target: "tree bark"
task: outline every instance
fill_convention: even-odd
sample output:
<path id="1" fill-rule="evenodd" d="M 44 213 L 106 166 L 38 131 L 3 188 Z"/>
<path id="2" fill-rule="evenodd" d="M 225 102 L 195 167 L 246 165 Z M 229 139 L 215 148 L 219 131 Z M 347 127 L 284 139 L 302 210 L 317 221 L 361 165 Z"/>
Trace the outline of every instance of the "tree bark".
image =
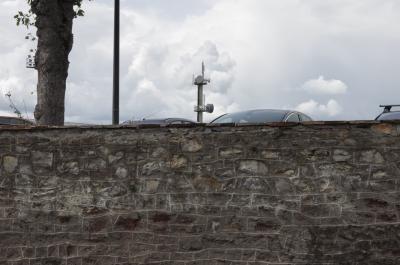
<path id="1" fill-rule="evenodd" d="M 34 0 L 32 3 L 32 10 L 36 17 L 36 25 L 37 29 L 38 45 L 35 62 L 38 73 L 37 98 L 37 103 L 34 114 L 36 120 L 39 125 L 64 125 L 65 101 L 66 82 L 68 75 L 69 62 L 68 57 L 73 45 L 73 37 L 72 30 L 74 15 L 73 4 L 75 0 Z"/>

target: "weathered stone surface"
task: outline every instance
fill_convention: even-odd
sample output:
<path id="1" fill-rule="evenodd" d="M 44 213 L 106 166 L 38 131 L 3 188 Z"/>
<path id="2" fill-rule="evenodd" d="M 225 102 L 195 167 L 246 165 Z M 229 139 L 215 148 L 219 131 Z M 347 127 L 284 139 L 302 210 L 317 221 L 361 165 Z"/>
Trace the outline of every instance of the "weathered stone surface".
<path id="1" fill-rule="evenodd" d="M 123 152 L 118 152 L 115 154 L 109 155 L 108 158 L 109 163 L 111 164 L 122 159 L 124 155 Z"/>
<path id="2" fill-rule="evenodd" d="M 69 173 L 74 175 L 78 175 L 80 171 L 79 164 L 78 162 L 72 161 L 74 162 L 70 162 L 62 163 L 58 168 L 59 172 L 62 173 Z"/>
<path id="3" fill-rule="evenodd" d="M 267 166 L 264 162 L 257 160 L 243 160 L 239 162 L 239 172 L 250 174 L 259 175 L 263 175 L 267 174 L 268 170 Z"/>
<path id="4" fill-rule="evenodd" d="M 376 164 L 380 164 L 384 162 L 384 158 L 383 157 L 380 153 L 375 150 L 369 150 L 361 153 L 361 156 L 360 161 L 363 162 L 371 163 Z"/>
<path id="5" fill-rule="evenodd" d="M 350 160 L 352 157 L 352 156 L 349 152 L 345 150 L 341 150 L 337 149 L 336 151 L 335 149 L 333 156 L 333 160 L 337 162 L 342 162 Z"/>
<path id="6" fill-rule="evenodd" d="M 397 129 L 396 131 L 396 127 L 391 124 L 390 124 L 380 123 L 382 124 L 373 125 L 372 128 L 374 131 L 382 134 L 397 135 L 399 135 Z"/>
<path id="7" fill-rule="evenodd" d="M 268 159 L 278 159 L 279 157 L 279 153 L 277 151 L 273 151 L 265 150 L 266 151 L 262 151 L 262 154 L 261 152 L 263 158 Z"/>
<path id="8" fill-rule="evenodd" d="M 185 152 L 196 152 L 200 151 L 203 147 L 197 140 L 187 140 L 186 142 L 185 140 L 182 146 L 182 150 Z"/>
<path id="9" fill-rule="evenodd" d="M 242 153 L 244 151 L 240 150 L 242 149 L 231 147 L 227 148 L 223 148 L 219 151 L 219 155 L 224 158 L 226 157 L 230 157 L 234 156 L 233 157 L 238 155 Z"/>
<path id="10" fill-rule="evenodd" d="M 145 175 L 150 176 L 148 175 L 153 175 L 158 173 L 162 170 L 164 166 L 164 162 L 158 161 L 153 161 L 145 163 L 142 167 L 142 174 Z"/>
<path id="11" fill-rule="evenodd" d="M 128 171 L 127 169 L 122 167 L 118 167 L 115 173 L 116 176 L 121 179 L 125 179 L 128 175 Z"/>
<path id="12" fill-rule="evenodd" d="M 13 156 L 4 156 L 3 159 L 3 167 L 5 171 L 5 172 L 9 173 L 13 173 L 16 169 L 18 165 L 18 158 L 17 158 Z"/>
<path id="13" fill-rule="evenodd" d="M 100 158 L 96 158 L 92 159 L 89 159 L 86 164 L 86 168 L 85 169 L 96 171 L 101 170 L 106 168 L 107 164 L 108 163 L 104 160 Z"/>
<path id="14" fill-rule="evenodd" d="M 146 181 L 146 187 L 145 191 L 149 193 L 153 193 L 157 191 L 159 187 L 160 183 L 159 181 L 155 180 L 148 180 L 150 181 Z"/>
<path id="15" fill-rule="evenodd" d="M 53 160 L 54 156 L 53 153 L 49 152 L 33 151 L 32 154 L 32 161 L 33 165 L 40 167 L 49 168 L 51 168 L 53 164 Z"/>
<path id="16" fill-rule="evenodd" d="M 173 169 L 178 169 L 186 167 L 188 162 L 186 157 L 181 155 L 174 155 L 171 161 L 170 162 L 170 167 Z"/>
<path id="17" fill-rule="evenodd" d="M 122 264 L 215 265 L 219 264 L 242 265 L 280 264 L 291 265 L 322 265 L 399 264 L 400 158 L 399 124 L 371 123 L 343 123 L 337 122 L 289 126 L 281 125 L 267 126 L 168 128 L 99 128 L 41 129 L 0 131 L 0 264 L 57 264 L 62 265 L 77 264 Z"/>

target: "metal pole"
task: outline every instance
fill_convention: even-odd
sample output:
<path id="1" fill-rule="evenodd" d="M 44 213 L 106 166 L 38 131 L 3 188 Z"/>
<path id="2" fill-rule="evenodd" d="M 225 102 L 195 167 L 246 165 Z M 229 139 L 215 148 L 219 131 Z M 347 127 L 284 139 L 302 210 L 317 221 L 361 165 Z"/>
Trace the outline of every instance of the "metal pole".
<path id="1" fill-rule="evenodd" d="M 198 106 L 201 107 L 204 105 L 203 98 L 204 100 L 203 93 L 203 86 L 204 85 L 200 84 L 198 86 Z M 202 111 L 198 111 L 197 114 L 197 122 L 199 123 L 203 123 L 203 113 Z"/>
<path id="2" fill-rule="evenodd" d="M 114 17 L 114 51 L 113 74 L 113 104 L 112 108 L 113 110 L 112 115 L 113 125 L 119 125 L 119 84 L 120 50 L 120 0 L 115 0 Z"/>

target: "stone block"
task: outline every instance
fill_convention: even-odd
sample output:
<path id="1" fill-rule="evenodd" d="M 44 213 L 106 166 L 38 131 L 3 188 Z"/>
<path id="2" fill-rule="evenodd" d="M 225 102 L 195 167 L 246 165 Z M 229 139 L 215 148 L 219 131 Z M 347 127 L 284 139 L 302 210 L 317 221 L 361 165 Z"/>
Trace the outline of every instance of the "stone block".
<path id="1" fill-rule="evenodd" d="M 191 139 L 189 140 L 185 140 L 182 144 L 182 151 L 185 152 L 194 153 L 199 151 L 203 149 L 203 147 L 201 143 L 197 140 Z"/>
<path id="2" fill-rule="evenodd" d="M 360 161 L 362 163 L 381 164 L 385 161 L 382 155 L 382 154 L 375 150 L 369 150 L 361 152 Z"/>
<path id="3" fill-rule="evenodd" d="M 243 150 L 239 148 L 231 147 L 227 147 L 229 148 L 221 148 L 219 151 L 219 155 L 221 158 L 225 158 L 240 157 L 243 152 Z"/>
<path id="4" fill-rule="evenodd" d="M 265 175 L 268 173 L 268 169 L 267 165 L 263 162 L 258 160 L 243 160 L 239 162 L 238 171 L 243 174 L 243 173 L 253 175 Z"/>
<path id="5" fill-rule="evenodd" d="M 345 150 L 337 149 L 335 149 L 333 155 L 333 160 L 337 162 L 341 162 L 348 161 L 352 159 L 352 154 Z"/>
<path id="6" fill-rule="evenodd" d="M 103 159 L 99 158 L 92 158 L 94 159 L 89 159 L 85 164 L 85 169 L 92 171 L 98 171 L 106 169 L 107 166 L 107 162 Z"/>
<path id="7" fill-rule="evenodd" d="M 188 164 L 188 160 L 185 156 L 179 155 L 175 155 L 171 158 L 173 159 L 169 162 L 171 169 L 179 169 L 186 168 Z"/>
<path id="8" fill-rule="evenodd" d="M 121 215 L 117 217 L 115 223 L 114 221 L 113 230 L 116 231 L 133 231 L 137 229 L 139 227 L 145 225 L 145 221 L 143 216 L 137 213 L 133 213 L 135 214 L 125 215 Z"/>
<path id="9" fill-rule="evenodd" d="M 13 173 L 17 169 L 18 163 L 18 158 L 13 156 L 4 156 L 3 158 L 3 162 L 2 164 L 3 168 L 6 173 Z"/>
<path id="10" fill-rule="evenodd" d="M 248 222 L 249 232 L 258 233 L 264 233 L 269 234 L 278 233 L 282 226 L 280 222 L 277 218 L 249 218 Z"/>
<path id="11" fill-rule="evenodd" d="M 83 228 L 85 232 L 94 233 L 106 232 L 111 230 L 111 218 L 108 216 L 98 216 L 100 217 L 86 218 L 84 219 L 83 224 Z"/>
<path id="12" fill-rule="evenodd" d="M 34 167 L 45 168 L 49 169 L 52 168 L 54 159 L 54 154 L 51 152 L 33 151 L 31 152 L 32 160 L 32 165 L 33 163 Z"/>

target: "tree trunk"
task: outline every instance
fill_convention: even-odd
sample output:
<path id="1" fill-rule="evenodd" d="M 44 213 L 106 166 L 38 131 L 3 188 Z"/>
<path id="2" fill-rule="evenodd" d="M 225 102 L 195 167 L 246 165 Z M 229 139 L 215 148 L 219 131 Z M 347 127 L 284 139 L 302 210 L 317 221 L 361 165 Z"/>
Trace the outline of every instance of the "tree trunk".
<path id="1" fill-rule="evenodd" d="M 72 28 L 74 16 L 73 4 L 75 0 L 33 0 L 32 5 L 32 10 L 36 17 L 36 24 L 37 29 L 38 45 L 35 62 L 38 73 L 37 98 L 37 103 L 34 114 L 36 120 L 39 125 L 64 125 L 65 100 L 66 80 L 68 76 L 69 61 L 68 57 L 73 45 L 73 39 Z"/>

